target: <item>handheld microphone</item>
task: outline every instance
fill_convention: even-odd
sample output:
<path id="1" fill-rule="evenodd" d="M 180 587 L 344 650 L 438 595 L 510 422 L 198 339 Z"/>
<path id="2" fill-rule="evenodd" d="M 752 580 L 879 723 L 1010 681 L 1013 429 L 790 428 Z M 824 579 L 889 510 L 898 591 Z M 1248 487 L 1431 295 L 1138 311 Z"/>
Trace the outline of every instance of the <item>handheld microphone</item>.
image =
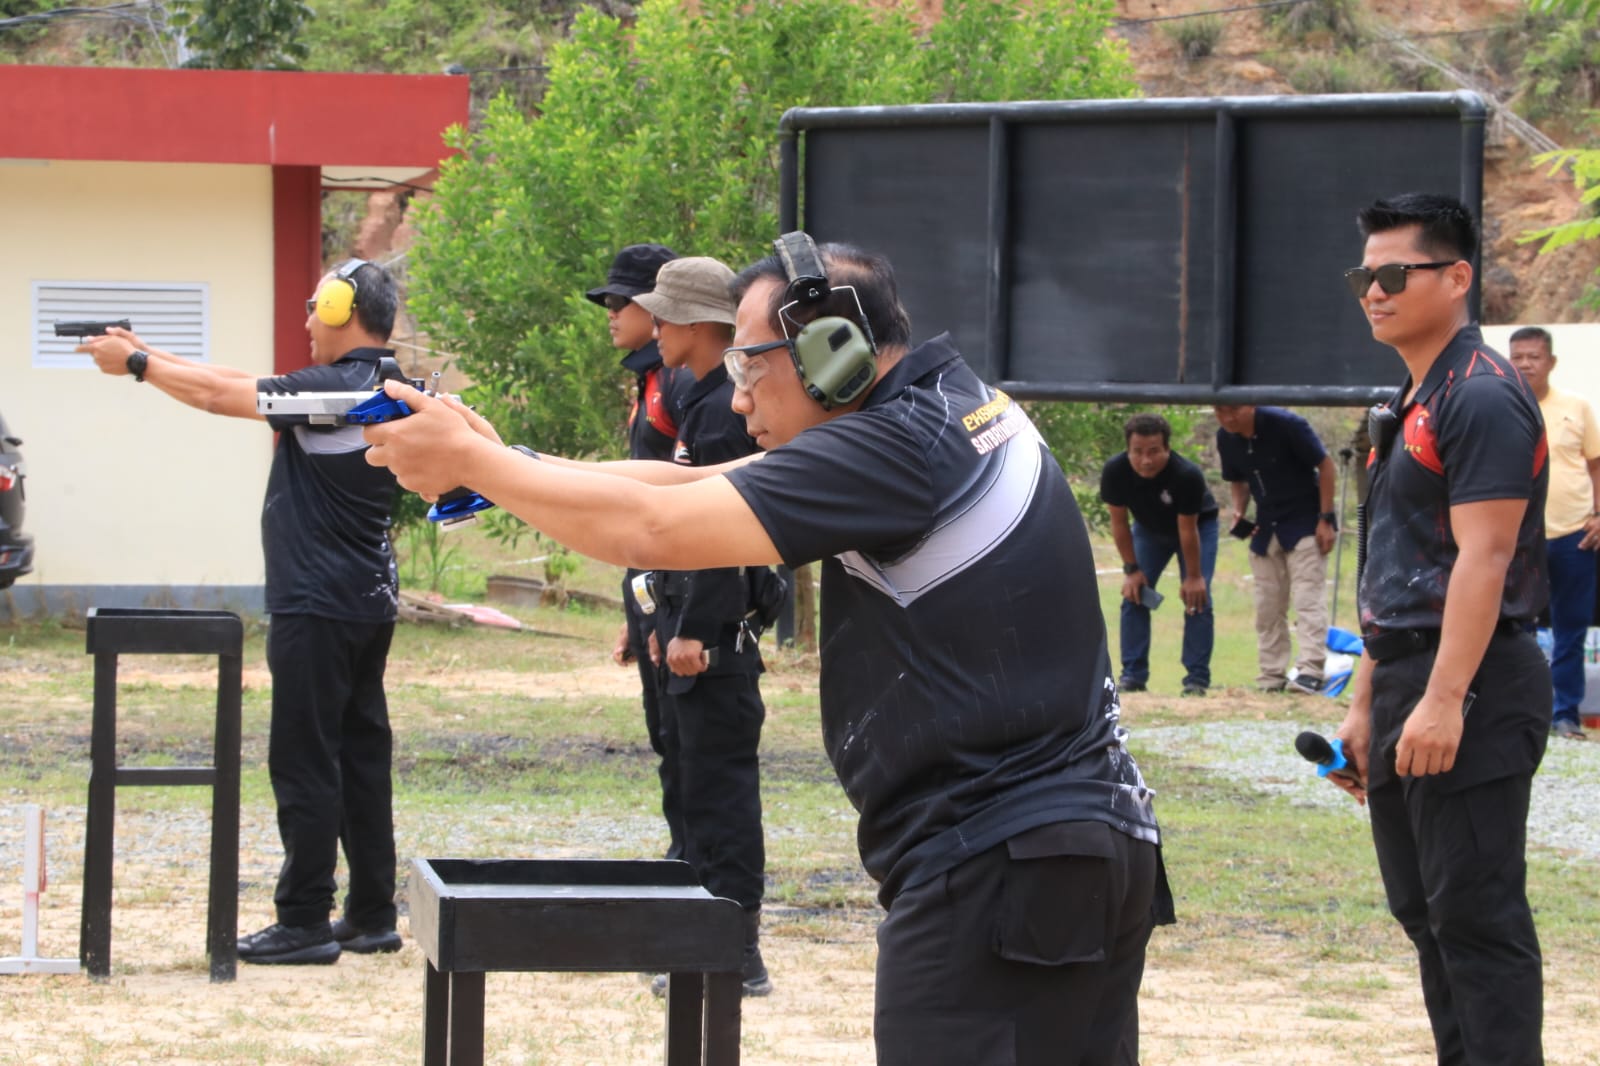
<path id="1" fill-rule="evenodd" d="M 1326 777 L 1332 773 L 1340 773 L 1346 777 L 1354 777 L 1354 770 L 1343 749 L 1343 742 L 1341 738 L 1328 739 L 1315 732 L 1303 731 L 1296 737 L 1295 747 L 1303 757 L 1317 766 L 1316 772 L 1319 777 Z"/>

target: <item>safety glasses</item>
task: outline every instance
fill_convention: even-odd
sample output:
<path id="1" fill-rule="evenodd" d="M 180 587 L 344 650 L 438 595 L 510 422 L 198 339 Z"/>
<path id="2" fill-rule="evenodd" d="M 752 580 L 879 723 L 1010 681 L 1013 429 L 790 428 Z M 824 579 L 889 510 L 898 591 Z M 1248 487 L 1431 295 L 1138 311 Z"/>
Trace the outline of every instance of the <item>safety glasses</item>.
<path id="1" fill-rule="evenodd" d="M 782 339 L 770 342 L 726 349 L 723 354 L 724 364 L 736 390 L 749 391 L 769 369 L 767 360 L 759 357 L 768 352 L 782 348 L 790 350 L 790 357 L 794 359 L 793 340 Z"/>
<path id="2" fill-rule="evenodd" d="M 1408 264 L 1396 263 L 1385 264 L 1376 268 L 1358 267 L 1345 271 L 1344 276 L 1354 296 L 1359 299 L 1366 297 L 1374 280 L 1387 295 L 1394 296 L 1404 291 L 1410 270 L 1439 269 L 1451 266 L 1458 260 Z"/>

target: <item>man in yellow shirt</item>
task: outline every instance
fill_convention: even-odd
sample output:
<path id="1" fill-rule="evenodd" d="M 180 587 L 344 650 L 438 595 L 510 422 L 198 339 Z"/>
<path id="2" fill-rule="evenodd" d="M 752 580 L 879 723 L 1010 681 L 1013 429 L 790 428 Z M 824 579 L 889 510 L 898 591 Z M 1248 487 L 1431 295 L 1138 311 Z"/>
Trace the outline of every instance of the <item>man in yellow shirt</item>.
<path id="1" fill-rule="evenodd" d="M 1549 377 L 1557 362 L 1549 332 L 1533 326 L 1517 329 L 1510 338 L 1510 360 L 1527 380 L 1540 405 L 1549 448 L 1550 480 L 1545 515 L 1550 591 L 1549 611 L 1554 641 L 1551 665 L 1554 694 L 1552 732 L 1572 740 L 1586 739 L 1580 724 L 1580 707 L 1585 697 L 1584 643 L 1594 613 L 1596 592 L 1596 548 L 1600 546 L 1600 429 L 1590 405 L 1585 399 L 1550 387 Z"/>

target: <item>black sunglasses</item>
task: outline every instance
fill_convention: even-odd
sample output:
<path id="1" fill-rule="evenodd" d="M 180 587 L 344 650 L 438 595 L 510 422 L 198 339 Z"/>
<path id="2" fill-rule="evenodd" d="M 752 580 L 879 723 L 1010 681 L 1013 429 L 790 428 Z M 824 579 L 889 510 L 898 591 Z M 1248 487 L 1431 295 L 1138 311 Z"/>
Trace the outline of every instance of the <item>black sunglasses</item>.
<path id="1" fill-rule="evenodd" d="M 1375 279 L 1385 294 L 1393 296 L 1403 292 L 1406 286 L 1408 273 L 1413 270 L 1426 269 L 1439 269 L 1451 266 L 1458 260 L 1409 264 L 1391 263 L 1374 268 L 1358 267 L 1345 271 L 1344 276 L 1354 296 L 1359 299 L 1365 297 Z"/>
<path id="2" fill-rule="evenodd" d="M 612 312 L 620 312 L 628 306 L 633 301 L 628 297 L 616 294 L 609 293 L 604 295 L 603 302 L 606 309 Z"/>

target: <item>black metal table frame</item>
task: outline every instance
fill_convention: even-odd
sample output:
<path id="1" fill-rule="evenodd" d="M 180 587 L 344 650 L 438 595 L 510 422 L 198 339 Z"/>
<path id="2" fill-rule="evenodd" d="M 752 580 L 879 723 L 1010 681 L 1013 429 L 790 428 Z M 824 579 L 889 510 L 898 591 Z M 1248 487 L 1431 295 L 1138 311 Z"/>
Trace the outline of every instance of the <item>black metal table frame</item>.
<path id="1" fill-rule="evenodd" d="M 666 861 L 417 859 L 411 865 L 411 929 L 427 958 L 424 1003 L 424 1066 L 482 1066 L 484 1054 L 485 973 L 490 972 L 608 972 L 665 971 L 668 975 L 664 1053 L 666 1066 L 737 1066 L 740 1056 L 743 920 L 737 903 L 713 897 L 699 886 L 688 863 Z"/>
<path id="2" fill-rule="evenodd" d="M 239 805 L 243 625 L 238 616 L 226 611 L 92 608 L 88 611 L 86 652 L 95 656 L 93 710 L 79 953 L 81 966 L 92 977 L 105 978 L 110 972 L 113 843 L 117 786 L 210 786 L 212 790 L 212 824 L 206 945 L 212 982 L 232 981 L 236 977 L 239 840 Z M 117 673 L 120 654 L 205 654 L 219 657 L 213 765 L 201 767 L 122 767 L 117 764 Z"/>

